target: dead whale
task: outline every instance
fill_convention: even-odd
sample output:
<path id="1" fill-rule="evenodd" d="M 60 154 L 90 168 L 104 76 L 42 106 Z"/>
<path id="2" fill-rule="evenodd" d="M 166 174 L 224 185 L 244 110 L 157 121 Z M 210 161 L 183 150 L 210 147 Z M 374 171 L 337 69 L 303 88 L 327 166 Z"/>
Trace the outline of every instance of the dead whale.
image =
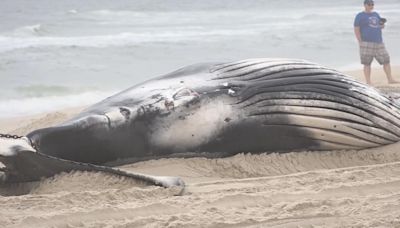
<path id="1" fill-rule="evenodd" d="M 183 185 L 183 181 L 178 178 L 168 177 L 162 178 L 125 172 L 108 166 L 113 162 L 123 160 L 134 161 L 168 157 L 203 156 L 219 157 L 232 155 L 242 152 L 256 153 L 304 150 L 359 149 L 376 147 L 400 141 L 400 108 L 394 101 L 374 88 L 358 82 L 335 70 L 302 60 L 282 59 L 248 59 L 240 61 L 225 63 L 205 63 L 192 65 L 134 86 L 91 106 L 75 117 L 57 126 L 36 130 L 28 134 L 18 146 L 14 144 L 0 149 L 0 160 L 5 164 L 6 182 L 30 181 L 53 175 L 62 171 L 77 170 L 96 170 L 129 176 L 162 186 Z"/>

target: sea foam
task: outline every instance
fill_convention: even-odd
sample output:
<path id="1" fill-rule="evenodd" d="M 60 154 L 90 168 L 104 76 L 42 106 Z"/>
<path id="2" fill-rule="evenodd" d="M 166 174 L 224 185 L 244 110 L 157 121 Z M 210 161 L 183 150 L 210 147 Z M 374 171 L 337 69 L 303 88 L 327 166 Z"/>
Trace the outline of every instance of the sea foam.
<path id="1" fill-rule="evenodd" d="M 0 118 L 4 118 L 20 116 L 27 116 L 41 113 L 54 111 L 62 109 L 85 106 L 95 103 L 102 100 L 108 96 L 112 95 L 114 91 L 103 92 L 93 91 L 91 92 L 86 92 L 77 94 L 73 94 L 62 96 L 55 96 L 35 97 L 15 99 L 0 100 Z"/>

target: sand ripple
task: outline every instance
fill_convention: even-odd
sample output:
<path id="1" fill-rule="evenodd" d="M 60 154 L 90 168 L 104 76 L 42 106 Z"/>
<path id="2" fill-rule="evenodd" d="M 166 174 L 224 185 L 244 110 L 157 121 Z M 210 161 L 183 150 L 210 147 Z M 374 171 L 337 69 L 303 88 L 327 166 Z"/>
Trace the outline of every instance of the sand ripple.
<path id="1" fill-rule="evenodd" d="M 124 169 L 162 175 L 179 175 L 188 183 L 184 196 L 175 196 L 177 190 L 143 185 L 127 178 L 92 172 L 79 172 L 65 173 L 33 184 L 23 196 L 0 196 L 0 224 L 5 227 L 190 227 L 220 226 L 255 227 L 308 227 L 312 225 L 323 227 L 400 227 L 400 155 L 395 152 L 400 150 L 400 143 L 382 148 L 358 151 L 295 152 L 283 154 L 239 154 L 233 157 L 217 159 L 194 158 L 186 159 L 162 159 L 121 166 Z"/>

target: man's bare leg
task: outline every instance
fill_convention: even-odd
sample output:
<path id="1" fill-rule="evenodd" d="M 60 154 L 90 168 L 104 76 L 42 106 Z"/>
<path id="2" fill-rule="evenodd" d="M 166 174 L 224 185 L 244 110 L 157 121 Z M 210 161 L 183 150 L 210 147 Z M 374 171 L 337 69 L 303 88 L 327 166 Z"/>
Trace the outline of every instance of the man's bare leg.
<path id="1" fill-rule="evenodd" d="M 395 80 L 392 76 L 391 71 L 391 67 L 389 62 L 388 64 L 384 64 L 383 67 L 384 70 L 387 77 L 388 81 L 389 84 L 398 83 L 400 83 L 400 82 Z"/>
<path id="2" fill-rule="evenodd" d="M 364 65 L 364 73 L 365 79 L 367 84 L 371 85 L 371 66 L 369 65 Z"/>

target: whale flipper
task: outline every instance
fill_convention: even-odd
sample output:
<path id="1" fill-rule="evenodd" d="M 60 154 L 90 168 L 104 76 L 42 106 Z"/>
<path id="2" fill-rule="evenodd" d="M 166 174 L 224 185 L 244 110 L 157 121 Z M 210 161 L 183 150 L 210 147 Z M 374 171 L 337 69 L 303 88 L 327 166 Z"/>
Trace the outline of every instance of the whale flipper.
<path id="1" fill-rule="evenodd" d="M 149 185 L 154 185 L 164 187 L 178 186 L 183 187 L 185 186 L 184 182 L 178 177 L 173 177 L 153 176 L 139 173 L 135 173 L 122 170 L 116 168 L 79 162 L 72 161 L 58 158 L 34 151 L 34 149 L 20 144 L 13 145 L 11 143 L 9 147 L 0 147 L 0 161 L 6 166 L 0 169 L 5 175 L 3 182 L 8 183 L 28 182 L 33 181 L 39 181 L 40 179 L 53 176 L 62 172 L 79 171 L 97 171 L 119 176 L 122 176 L 143 182 Z"/>

